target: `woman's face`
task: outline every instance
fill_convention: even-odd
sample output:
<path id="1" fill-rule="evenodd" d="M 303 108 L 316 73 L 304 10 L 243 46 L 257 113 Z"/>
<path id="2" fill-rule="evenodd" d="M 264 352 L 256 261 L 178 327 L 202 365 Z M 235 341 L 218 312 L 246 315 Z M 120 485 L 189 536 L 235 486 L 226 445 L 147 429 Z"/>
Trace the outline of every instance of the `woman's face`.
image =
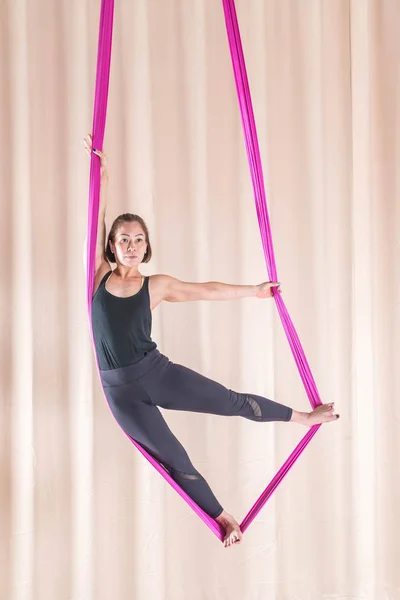
<path id="1" fill-rule="evenodd" d="M 110 241 L 110 247 L 114 254 L 117 264 L 121 264 L 127 267 L 131 267 L 141 263 L 147 250 L 147 245 L 144 232 L 141 226 L 138 222 L 134 221 L 135 222 L 124 222 L 118 229 L 115 236 L 114 243 Z"/>

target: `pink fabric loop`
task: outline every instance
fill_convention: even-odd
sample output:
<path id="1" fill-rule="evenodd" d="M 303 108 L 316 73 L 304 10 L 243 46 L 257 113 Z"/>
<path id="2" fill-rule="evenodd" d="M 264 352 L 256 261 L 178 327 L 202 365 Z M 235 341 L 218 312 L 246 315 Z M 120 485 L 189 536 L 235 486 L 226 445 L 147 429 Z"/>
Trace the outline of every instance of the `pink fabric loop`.
<path id="1" fill-rule="evenodd" d="M 266 201 L 262 170 L 251 100 L 236 14 L 233 0 L 223 0 L 227 29 L 233 64 L 251 174 L 256 204 L 256 209 L 269 278 L 273 281 L 277 281 L 277 275 L 272 238 Z M 101 150 L 103 145 L 108 97 L 113 26 L 114 0 L 102 0 L 100 18 L 94 111 L 92 132 L 94 148 Z M 87 245 L 87 303 L 92 339 L 91 311 L 94 282 L 95 259 L 100 195 L 100 161 L 96 155 L 92 153 L 90 172 Z M 275 299 L 278 310 L 309 399 L 313 408 L 320 403 L 318 392 L 297 334 L 281 297 L 276 294 Z M 241 524 L 242 532 L 246 529 L 287 473 L 318 430 L 319 426 L 310 429 L 258 499 Z M 223 533 L 217 522 L 206 514 L 180 487 L 163 467 L 136 442 L 129 438 L 136 447 L 143 455 L 188 504 L 219 539 L 223 540 Z"/>
<path id="2" fill-rule="evenodd" d="M 93 136 L 93 148 L 101 150 L 103 145 L 106 117 L 110 71 L 114 6 L 114 0 L 102 0 L 101 7 L 98 46 L 98 51 L 93 124 L 92 132 Z M 91 333 L 93 342 L 93 334 L 91 322 L 91 312 L 94 281 L 95 259 L 100 195 L 100 163 L 98 155 L 92 154 L 90 174 L 89 193 L 87 250 L 87 301 Z M 190 498 L 170 476 L 163 466 L 150 455 L 136 442 L 127 436 L 142 454 L 187 503 L 206 524 L 219 539 L 223 540 L 223 533 L 217 522 L 208 515 Z"/>
<path id="3" fill-rule="evenodd" d="M 250 92 L 234 0 L 222 0 L 224 9 L 226 26 L 234 73 L 250 170 L 254 193 L 257 215 L 265 259 L 270 281 L 279 281 L 277 273 L 272 236 L 266 200 L 263 173 Z M 318 391 L 301 344 L 282 298 L 278 293 L 274 297 L 279 314 L 309 400 L 313 409 L 321 403 Z M 264 491 L 241 523 L 241 530 L 245 531 L 288 472 L 320 427 L 316 426 L 309 430 Z"/>

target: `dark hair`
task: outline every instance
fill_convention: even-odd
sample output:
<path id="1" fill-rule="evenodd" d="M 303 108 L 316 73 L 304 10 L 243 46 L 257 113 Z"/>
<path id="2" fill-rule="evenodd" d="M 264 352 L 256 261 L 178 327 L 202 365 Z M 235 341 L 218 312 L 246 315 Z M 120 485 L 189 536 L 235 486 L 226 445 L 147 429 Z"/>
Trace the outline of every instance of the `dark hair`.
<path id="1" fill-rule="evenodd" d="M 141 217 L 137 215 L 129 213 L 125 213 L 118 216 L 114 221 L 109 232 L 105 252 L 107 260 L 112 263 L 116 263 L 115 257 L 110 247 L 110 240 L 114 243 L 114 239 L 118 229 L 123 223 L 128 222 L 138 222 L 141 226 L 145 234 L 146 241 L 147 245 L 147 249 L 142 262 L 147 263 L 151 260 L 152 254 L 152 250 L 149 238 L 149 233 L 147 225 Z"/>

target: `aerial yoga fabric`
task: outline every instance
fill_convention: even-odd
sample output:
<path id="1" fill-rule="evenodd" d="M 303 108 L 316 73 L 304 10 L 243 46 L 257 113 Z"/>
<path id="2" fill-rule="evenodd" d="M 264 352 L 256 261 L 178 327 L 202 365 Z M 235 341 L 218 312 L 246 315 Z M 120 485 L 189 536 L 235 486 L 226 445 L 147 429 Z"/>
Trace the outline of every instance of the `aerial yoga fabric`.
<path id="1" fill-rule="evenodd" d="M 233 67 L 255 199 L 258 220 L 267 269 L 270 281 L 279 281 L 275 261 L 271 231 L 267 207 L 262 168 L 250 93 L 236 13 L 234 0 L 222 0 Z M 102 0 L 101 7 L 93 123 L 92 131 L 93 139 L 93 148 L 102 149 L 103 145 L 106 117 L 110 69 L 114 8 L 114 0 Z M 100 161 L 96 155 L 92 154 L 90 169 L 87 251 L 87 301 L 90 326 L 92 298 L 100 193 Z M 275 294 L 274 299 L 310 403 L 313 408 L 322 403 L 302 347 L 281 295 Z M 260 496 L 241 523 L 241 530 L 245 531 L 283 479 L 320 427 L 319 425 L 310 428 Z M 143 455 L 190 506 L 219 539 L 223 540 L 223 532 L 218 523 L 201 509 L 179 486 L 162 466 L 136 442 L 131 438 L 132 442 Z"/>

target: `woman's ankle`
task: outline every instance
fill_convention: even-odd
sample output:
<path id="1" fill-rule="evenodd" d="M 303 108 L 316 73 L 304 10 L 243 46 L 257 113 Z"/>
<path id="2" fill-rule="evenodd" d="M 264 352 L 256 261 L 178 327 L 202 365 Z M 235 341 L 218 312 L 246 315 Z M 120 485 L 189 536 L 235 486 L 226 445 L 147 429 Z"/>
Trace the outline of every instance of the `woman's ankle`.
<path id="1" fill-rule="evenodd" d="M 304 412 L 300 412 L 298 411 L 292 410 L 292 415 L 290 421 L 290 422 L 294 422 L 300 424 L 305 424 L 306 421 L 308 416 L 308 413 Z"/>

